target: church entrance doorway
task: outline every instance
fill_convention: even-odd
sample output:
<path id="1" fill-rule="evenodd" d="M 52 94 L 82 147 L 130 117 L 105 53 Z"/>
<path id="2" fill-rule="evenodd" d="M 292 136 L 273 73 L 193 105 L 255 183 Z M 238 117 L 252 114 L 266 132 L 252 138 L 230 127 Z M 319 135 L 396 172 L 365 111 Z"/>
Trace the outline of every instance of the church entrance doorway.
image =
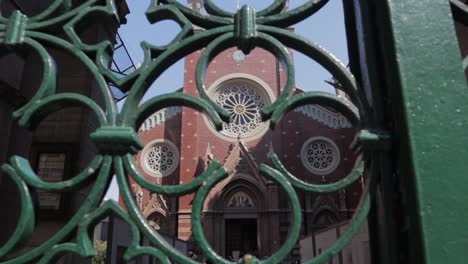
<path id="1" fill-rule="evenodd" d="M 230 259 L 232 257 L 235 259 L 248 253 L 248 254 L 257 255 L 257 251 L 258 247 L 257 242 L 257 219 L 253 218 L 249 218 L 245 219 L 225 219 L 225 248 L 226 258 Z"/>

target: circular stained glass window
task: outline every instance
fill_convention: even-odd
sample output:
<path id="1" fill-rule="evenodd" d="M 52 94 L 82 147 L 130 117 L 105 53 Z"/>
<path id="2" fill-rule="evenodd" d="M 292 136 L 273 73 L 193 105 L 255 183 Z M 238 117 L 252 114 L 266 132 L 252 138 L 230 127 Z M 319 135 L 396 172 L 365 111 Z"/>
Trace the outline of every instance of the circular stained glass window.
<path id="1" fill-rule="evenodd" d="M 142 166 L 147 173 L 153 176 L 157 177 L 161 177 L 166 176 L 170 174 L 175 170 L 178 165 L 179 161 L 179 154 L 176 146 L 172 142 L 165 140 L 156 140 L 149 143 L 143 150 L 142 157 L 141 155 Z"/>
<path id="2" fill-rule="evenodd" d="M 315 174 L 323 175 L 328 174 L 334 171 L 337 167 L 339 163 L 340 156 L 339 151 L 335 143 L 328 138 L 320 137 L 316 137 L 310 139 L 303 145 L 301 153 L 301 157 L 303 165 L 311 172 Z"/>
<path id="3" fill-rule="evenodd" d="M 264 123 L 261 122 L 260 110 L 270 103 L 266 96 L 255 86 L 247 82 L 235 82 L 233 83 L 229 83 L 217 89 L 212 96 L 213 100 L 231 114 L 231 118 L 229 123 L 224 123 L 222 133 L 225 135 L 232 137 L 248 137 L 257 133 L 264 128 Z"/>

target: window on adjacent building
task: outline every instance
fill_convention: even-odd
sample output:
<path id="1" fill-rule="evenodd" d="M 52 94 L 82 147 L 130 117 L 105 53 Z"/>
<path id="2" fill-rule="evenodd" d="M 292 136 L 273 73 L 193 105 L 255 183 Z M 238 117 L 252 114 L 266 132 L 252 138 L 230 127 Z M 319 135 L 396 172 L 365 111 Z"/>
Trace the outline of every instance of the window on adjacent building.
<path id="1" fill-rule="evenodd" d="M 37 171 L 38 176 L 43 180 L 47 182 L 58 182 L 64 180 L 65 171 L 66 153 L 40 153 L 38 158 Z M 37 190 L 39 202 L 40 209 L 53 210 L 59 210 L 61 201 L 61 197 L 60 193 L 55 193 L 42 190 Z"/>

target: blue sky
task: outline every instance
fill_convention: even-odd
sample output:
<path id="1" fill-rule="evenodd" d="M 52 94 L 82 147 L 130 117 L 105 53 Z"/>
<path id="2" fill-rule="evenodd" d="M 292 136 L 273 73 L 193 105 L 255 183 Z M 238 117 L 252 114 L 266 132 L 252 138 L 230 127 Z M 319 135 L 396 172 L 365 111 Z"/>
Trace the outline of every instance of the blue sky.
<path id="1" fill-rule="evenodd" d="M 318 44 L 331 52 L 346 65 L 348 61 L 342 4 L 341 0 L 331 0 L 322 9 L 313 16 L 295 26 L 295 32 Z M 118 30 L 133 60 L 137 65 L 143 61 L 143 54 L 140 44 L 141 40 L 155 44 L 160 45 L 170 42 L 180 29 L 176 23 L 169 21 L 163 21 L 154 25 L 148 23 L 144 14 L 151 0 L 127 0 L 131 12 L 127 17 L 128 22 Z M 293 53 L 296 73 L 296 85 L 307 91 L 321 91 L 334 92 L 331 86 L 323 81 L 331 79 L 331 75 L 315 62 L 297 52 Z M 156 95 L 173 91 L 181 87 L 183 83 L 183 61 L 181 60 L 165 71 L 161 77 L 155 82 L 145 96 L 146 100 Z M 238 1 L 241 6 L 247 4 L 259 10 L 271 4 L 274 0 L 212 0 L 219 6 L 226 10 L 235 11 Z M 105 198 L 118 199 L 118 187 L 114 180 Z M 297 7 L 307 1 L 301 0 L 290 0 L 290 8 Z M 185 4 L 186 0 L 178 0 Z"/>

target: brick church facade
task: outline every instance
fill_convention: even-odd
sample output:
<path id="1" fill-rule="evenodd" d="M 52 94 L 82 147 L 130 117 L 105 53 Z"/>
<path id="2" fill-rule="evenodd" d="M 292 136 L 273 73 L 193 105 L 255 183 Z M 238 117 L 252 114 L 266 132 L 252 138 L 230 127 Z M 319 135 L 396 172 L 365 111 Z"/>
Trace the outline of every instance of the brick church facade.
<path id="1" fill-rule="evenodd" d="M 173 107 L 167 108 L 153 114 L 140 126 L 139 137 L 146 146 L 135 158 L 139 171 L 150 181 L 164 185 L 173 185 L 190 182 L 204 171 L 212 160 L 219 160 L 229 173 L 228 177 L 216 185 L 204 203 L 203 224 L 207 238 L 218 253 L 228 258 L 238 251 L 242 255 L 249 252 L 261 258 L 270 255 L 280 248 L 288 235 L 291 214 L 287 197 L 278 186 L 258 171 L 258 163 L 272 164 L 267 157 L 273 151 L 277 154 L 287 169 L 301 180 L 311 183 L 322 184 L 337 181 L 350 173 L 356 162 L 357 156 L 350 148 L 355 137 L 355 131 L 344 117 L 331 109 L 315 105 L 308 105 L 295 109 L 284 115 L 275 130 L 271 130 L 268 124 L 260 121 L 259 109 L 274 102 L 286 83 L 286 68 L 270 53 L 261 49 L 254 49 L 248 56 L 234 48 L 226 50 L 214 58 L 207 70 L 205 81 L 208 93 L 214 101 L 231 113 L 231 120 L 219 133 L 203 114 L 189 108 Z M 196 252 L 191 230 L 191 208 L 194 194 L 178 197 L 168 197 L 151 193 L 131 181 L 137 204 L 151 225 L 161 233 L 187 241 L 190 250 Z M 360 181 L 337 193 L 322 194 L 298 192 L 303 212 L 303 236 L 350 219 L 357 205 L 362 189 Z M 197 51 L 185 58 L 184 84 L 180 91 L 199 97 L 195 82 L 196 65 L 202 51 Z M 294 93 L 302 93 L 301 89 L 296 87 Z"/>

